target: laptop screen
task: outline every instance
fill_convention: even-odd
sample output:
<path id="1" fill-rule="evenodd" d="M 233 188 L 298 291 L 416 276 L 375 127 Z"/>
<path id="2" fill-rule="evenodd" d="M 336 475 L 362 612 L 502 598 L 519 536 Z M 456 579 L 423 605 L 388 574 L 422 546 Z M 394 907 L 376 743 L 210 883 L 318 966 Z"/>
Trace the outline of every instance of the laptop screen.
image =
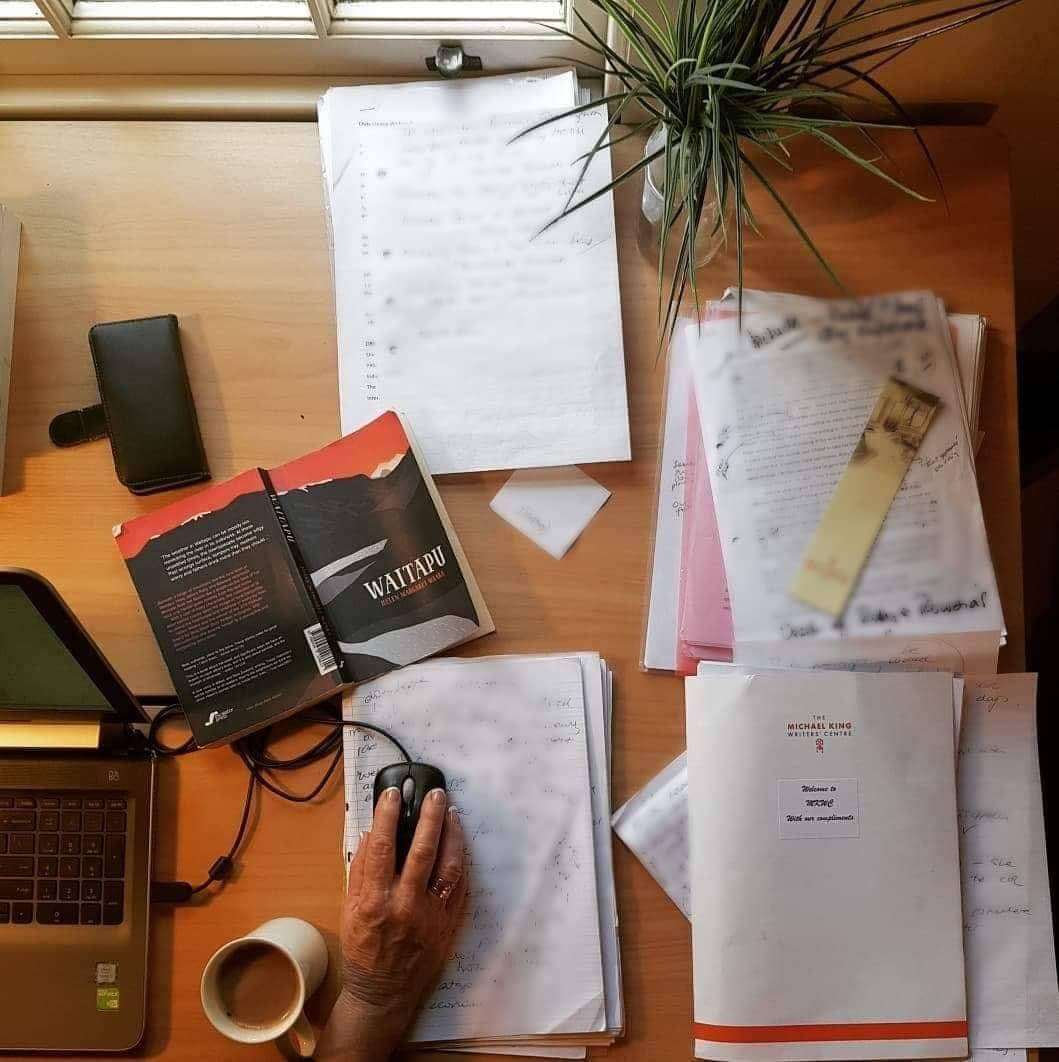
<path id="1" fill-rule="evenodd" d="M 49 708 L 112 713 L 114 708 L 67 648 L 24 591 L 16 585 L 0 585 L 0 710 Z"/>

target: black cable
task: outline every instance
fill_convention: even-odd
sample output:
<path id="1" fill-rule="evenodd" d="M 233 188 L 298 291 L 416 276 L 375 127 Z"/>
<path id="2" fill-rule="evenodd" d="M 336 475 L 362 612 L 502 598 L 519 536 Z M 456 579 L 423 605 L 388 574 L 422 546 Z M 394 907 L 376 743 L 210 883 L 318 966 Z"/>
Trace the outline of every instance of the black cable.
<path id="1" fill-rule="evenodd" d="M 272 727 L 267 727 L 233 743 L 232 747 L 248 771 L 248 784 L 238 828 L 228 853 L 218 858 L 211 867 L 205 880 L 194 887 L 186 882 L 153 883 L 151 898 L 159 902 L 182 903 L 216 883 L 223 885 L 234 871 L 235 860 L 246 838 L 255 790 L 259 786 L 280 798 L 295 803 L 308 803 L 315 799 L 326 787 L 342 760 L 344 728 L 353 727 L 377 733 L 393 744 L 408 764 L 413 760 L 403 745 L 384 729 L 373 724 L 343 719 L 338 708 L 332 705 L 331 710 L 319 709 L 306 713 L 302 718 L 305 723 L 329 726 L 333 729 L 303 751 L 288 757 L 278 757 L 271 752 L 269 746 L 273 738 Z M 146 742 L 159 756 L 180 756 L 198 749 L 192 735 L 175 746 L 161 741 L 160 732 L 166 724 L 184 716 L 180 703 L 168 703 L 151 719 Z M 320 762 L 330 757 L 330 761 L 318 781 L 307 793 L 295 793 L 269 778 L 269 774 L 300 770 Z"/>

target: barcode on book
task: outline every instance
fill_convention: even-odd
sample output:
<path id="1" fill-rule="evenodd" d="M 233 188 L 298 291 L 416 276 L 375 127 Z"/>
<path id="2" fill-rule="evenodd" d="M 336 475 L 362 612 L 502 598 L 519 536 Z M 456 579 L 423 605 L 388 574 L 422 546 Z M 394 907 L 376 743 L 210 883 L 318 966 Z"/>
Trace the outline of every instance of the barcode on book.
<path id="1" fill-rule="evenodd" d="M 321 677 L 337 669 L 338 665 L 321 624 L 318 623 L 303 630 Z"/>

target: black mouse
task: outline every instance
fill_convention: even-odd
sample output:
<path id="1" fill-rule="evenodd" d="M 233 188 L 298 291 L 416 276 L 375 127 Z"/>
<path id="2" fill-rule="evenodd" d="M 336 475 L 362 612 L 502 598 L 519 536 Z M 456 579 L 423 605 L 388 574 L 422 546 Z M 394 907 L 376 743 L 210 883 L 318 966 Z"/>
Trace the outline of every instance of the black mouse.
<path id="1" fill-rule="evenodd" d="M 423 801 L 428 792 L 437 788 L 446 789 L 446 780 L 441 770 L 425 763 L 401 762 L 381 768 L 375 777 L 373 795 L 373 807 L 377 805 L 382 794 L 387 788 L 395 787 L 401 792 L 402 808 L 397 830 L 396 847 L 396 869 L 400 871 L 408 854 L 418 823 Z"/>

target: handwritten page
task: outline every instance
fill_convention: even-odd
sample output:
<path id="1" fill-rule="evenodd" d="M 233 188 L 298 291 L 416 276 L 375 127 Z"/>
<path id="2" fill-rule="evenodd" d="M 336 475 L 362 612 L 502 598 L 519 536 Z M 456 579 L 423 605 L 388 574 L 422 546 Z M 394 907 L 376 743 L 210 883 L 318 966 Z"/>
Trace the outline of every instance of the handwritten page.
<path id="1" fill-rule="evenodd" d="M 467 833 L 474 877 L 468 912 L 452 957 L 411 1034 L 413 1043 L 604 1031 L 606 1025 L 582 668 L 576 656 L 554 660 L 506 658 L 436 661 L 409 667 L 357 688 L 344 703 L 345 716 L 375 723 L 399 735 L 414 756 L 442 769 Z M 378 770 L 395 757 L 382 739 L 364 730 L 347 735 L 347 860 L 372 822 L 372 782 Z"/>
<path id="2" fill-rule="evenodd" d="M 958 781 L 958 801 L 964 901 L 964 932 L 972 1047 L 979 1048 L 1059 1046 L 1059 1005 L 1036 732 L 1036 675 L 1011 674 L 968 678 L 966 683 Z"/>
<path id="3" fill-rule="evenodd" d="M 686 753 L 681 753 L 642 789 L 613 814 L 612 826 L 625 845 L 632 851 L 677 907 L 690 919 L 691 915 L 691 897 L 688 834 L 688 781 Z"/>
<path id="4" fill-rule="evenodd" d="M 945 323 L 932 294 L 913 293 L 832 306 L 814 316 L 757 314 L 742 330 L 734 319 L 705 324 L 692 368 L 731 597 L 736 643 L 942 635 L 966 631 L 1003 631 L 1003 618 L 987 542 L 965 418 Z M 891 374 L 940 397 L 942 406 L 890 510 L 840 626 L 789 596 L 789 586 L 838 480 L 856 446 L 881 386 Z"/>
<path id="5" fill-rule="evenodd" d="M 342 428 L 347 432 L 388 406 L 407 414 L 433 474 L 630 459 L 630 449 L 613 207 L 609 192 L 545 232 L 544 227 L 562 211 L 580 171 L 577 158 L 591 149 L 607 126 L 606 107 L 588 111 L 514 140 L 517 134 L 559 109 L 545 101 L 538 110 L 493 110 L 464 117 L 416 119 L 386 117 L 335 94 L 321 111 L 325 175 L 331 211 L 337 314 Z M 590 194 L 611 180 L 609 153 L 601 152 L 589 167 L 581 194 Z"/>
<path id="6" fill-rule="evenodd" d="M 575 466 L 521 470 L 513 474 L 490 502 L 490 509 L 556 559 L 562 559 L 610 496 L 610 492 Z"/>

